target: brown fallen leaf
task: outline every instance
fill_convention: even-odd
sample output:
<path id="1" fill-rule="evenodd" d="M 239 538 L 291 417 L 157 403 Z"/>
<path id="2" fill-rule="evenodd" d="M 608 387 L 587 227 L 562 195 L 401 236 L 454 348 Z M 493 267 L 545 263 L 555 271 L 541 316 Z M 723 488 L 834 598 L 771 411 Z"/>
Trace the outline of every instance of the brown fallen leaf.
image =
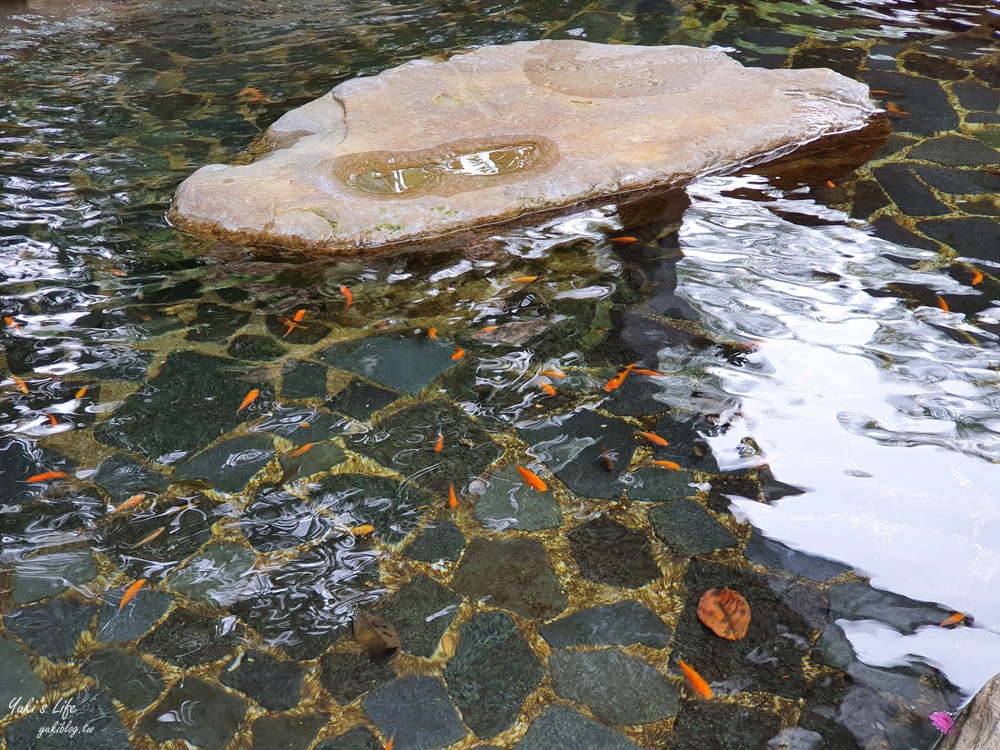
<path id="1" fill-rule="evenodd" d="M 698 619 L 715 634 L 722 638 L 735 641 L 743 639 L 747 633 L 751 619 L 750 607 L 746 600 L 736 591 L 724 588 L 706 590 L 698 603 L 697 612 Z"/>
<path id="2" fill-rule="evenodd" d="M 400 640 L 393 625 L 386 619 L 378 615 L 370 614 L 358 608 L 353 624 L 353 636 L 368 652 L 371 657 L 392 656 L 400 647 Z"/>

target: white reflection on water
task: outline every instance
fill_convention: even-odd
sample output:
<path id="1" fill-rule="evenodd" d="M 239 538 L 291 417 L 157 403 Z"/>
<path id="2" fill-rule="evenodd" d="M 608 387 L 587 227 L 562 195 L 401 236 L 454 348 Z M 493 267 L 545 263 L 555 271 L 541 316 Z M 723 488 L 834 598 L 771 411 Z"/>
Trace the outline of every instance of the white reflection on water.
<path id="1" fill-rule="evenodd" d="M 973 330 L 964 315 L 923 307 L 915 309 L 896 296 L 872 296 L 866 289 L 881 289 L 891 282 L 923 285 L 938 294 L 977 294 L 940 271 L 914 271 L 882 258 L 883 252 L 923 259 L 934 255 L 904 249 L 845 226 L 802 227 L 773 215 L 763 203 L 726 198 L 720 192 L 753 182 L 746 177 L 703 180 L 691 190 L 694 204 L 686 214 L 680 238 L 685 258 L 678 265 L 679 292 L 698 309 L 712 332 L 759 344 L 747 367 L 713 367 L 722 401 L 738 395 L 729 432 L 711 441 L 723 469 L 762 461 L 739 450 L 741 438 L 753 437 L 778 480 L 807 490 L 769 505 L 733 497 L 733 510 L 771 537 L 799 550 L 846 562 L 870 575 L 874 586 L 975 615 L 977 628 L 939 629 L 904 637 L 886 626 L 845 628 L 861 658 L 871 663 L 892 663 L 913 653 L 939 665 L 954 683 L 972 692 L 1000 669 L 1000 466 L 1000 436 L 996 420 L 1000 398 L 996 372 L 1000 357 L 995 340 L 979 345 L 955 341 L 942 330 Z M 781 200 L 781 209 L 809 213 L 810 202 Z"/>

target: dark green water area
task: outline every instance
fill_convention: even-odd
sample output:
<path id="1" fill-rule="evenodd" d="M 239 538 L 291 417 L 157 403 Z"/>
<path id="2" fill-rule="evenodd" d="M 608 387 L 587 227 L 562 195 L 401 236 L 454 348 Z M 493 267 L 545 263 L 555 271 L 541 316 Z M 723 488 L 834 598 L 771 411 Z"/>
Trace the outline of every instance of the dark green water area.
<path id="1" fill-rule="evenodd" d="M 1000 461 L 997 384 L 1000 280 L 1000 65 L 996 3 L 649 0 L 250 2 L 174 0 L 69 4 L 2 1 L 0 19 L 0 748 L 335 750 L 469 748 L 632 750 L 925 750 L 939 737 L 928 715 L 956 710 L 976 682 L 941 660 L 862 661 L 840 621 L 873 623 L 903 638 L 956 633 L 937 626 L 956 609 L 973 609 L 979 623 L 964 662 L 986 659 L 1000 623 L 994 579 L 973 564 L 1000 554 L 998 492 L 975 475 Z M 174 231 L 163 218 L 176 185 L 201 165 L 239 159 L 274 119 L 345 81 L 437 53 L 543 37 L 645 45 L 720 45 L 745 64 L 770 68 L 827 67 L 871 85 L 895 129 L 870 162 L 848 173 L 781 185 L 753 175 L 705 180 L 689 189 L 686 210 L 632 226 L 608 207 L 507 231 L 485 243 L 363 260 L 311 259 L 212 243 Z M 814 499 L 828 538 L 845 538 L 834 522 L 855 523 L 856 552 L 811 556 L 760 532 L 746 520 Z M 744 640 L 719 639 L 695 617 L 701 594 L 725 586 L 747 599 L 753 618 Z M 350 632 L 358 607 L 390 620 L 402 643 L 396 655 L 372 659 Z M 901 496 L 905 514 L 929 511 L 941 536 L 907 538 L 908 559 L 878 552 L 903 526 L 878 523 Z M 818 413 L 788 414 L 817 395 L 843 394 L 830 429 Z M 924 502 L 899 487 L 938 461 L 946 462 Z M 803 428 L 782 450 L 769 451 L 768 414 Z M 923 563 L 948 572 L 949 592 L 920 594 L 930 574 L 903 575 Z M 834 461 L 836 480 L 797 481 L 797 467 Z M 700 671 L 715 695 L 706 701 L 683 678 L 678 658 Z M 529 467 L 548 483 L 545 493 L 525 485 L 516 467 Z M 642 371 L 609 392 L 604 385 L 634 361 Z M 967 560 L 946 545 L 965 533 L 975 542 Z M 769 387 L 784 399 L 772 411 L 753 404 Z M 835 506 L 854 497 L 875 509 L 873 517 Z M 951 532 L 952 519 L 976 513 L 978 527 Z M 667 439 L 654 447 L 638 431 Z"/>

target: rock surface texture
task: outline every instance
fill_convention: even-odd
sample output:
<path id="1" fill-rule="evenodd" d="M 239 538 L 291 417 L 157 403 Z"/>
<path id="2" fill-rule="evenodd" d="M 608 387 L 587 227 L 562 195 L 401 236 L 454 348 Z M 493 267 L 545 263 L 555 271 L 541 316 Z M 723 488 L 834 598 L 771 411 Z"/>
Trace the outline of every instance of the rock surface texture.
<path id="1" fill-rule="evenodd" d="M 938 746 L 938 750 L 1000 750 L 1000 675 L 996 675 L 982 688 L 962 714 L 955 727 Z"/>
<path id="2" fill-rule="evenodd" d="M 866 86 L 826 69 L 769 70 L 744 67 L 719 51 L 680 46 L 647 47 L 549 40 L 480 48 L 439 62 L 420 59 L 371 77 L 345 81 L 324 96 L 284 115 L 269 128 L 264 141 L 267 152 L 250 165 L 206 165 L 179 187 L 169 217 L 179 228 L 234 241 L 346 254 L 430 238 L 618 194 L 662 186 L 680 186 L 694 178 L 759 163 L 824 136 L 860 129 L 875 111 Z"/>

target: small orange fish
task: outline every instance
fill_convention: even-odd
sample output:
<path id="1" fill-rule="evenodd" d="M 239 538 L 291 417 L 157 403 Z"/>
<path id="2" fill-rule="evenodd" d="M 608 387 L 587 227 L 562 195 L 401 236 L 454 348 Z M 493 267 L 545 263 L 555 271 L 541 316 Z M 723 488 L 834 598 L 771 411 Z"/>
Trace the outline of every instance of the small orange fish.
<path id="1" fill-rule="evenodd" d="M 315 444 L 311 442 L 305 444 L 291 453 L 287 454 L 287 457 L 295 457 L 303 454 L 311 449 Z"/>
<path id="2" fill-rule="evenodd" d="M 983 281 L 984 276 L 981 272 L 977 270 L 973 270 L 973 273 L 971 281 L 972 285 L 977 285 Z"/>
<path id="3" fill-rule="evenodd" d="M 551 384 L 543 382 L 539 384 L 541 389 L 547 394 L 552 396 L 556 396 L 556 390 Z"/>
<path id="4" fill-rule="evenodd" d="M 512 281 L 516 283 L 531 283 L 535 281 L 540 277 L 537 276 L 523 276 L 519 277 L 515 277 Z"/>
<path id="5" fill-rule="evenodd" d="M 147 580 L 143 578 L 136 581 L 126 589 L 122 596 L 117 609 L 120 611 L 134 598 Z"/>
<path id="6" fill-rule="evenodd" d="M 453 360 L 461 360 L 465 354 L 465 350 L 461 348 L 457 348 L 451 358 Z"/>
<path id="7" fill-rule="evenodd" d="M 517 470 L 521 475 L 525 483 L 529 486 L 539 491 L 544 492 L 548 490 L 547 485 L 539 476 L 529 469 L 517 465 Z"/>
<path id="8" fill-rule="evenodd" d="M 78 400 L 83 398 L 86 394 L 89 388 L 89 384 L 85 385 L 81 388 L 75 393 L 74 398 Z"/>
<path id="9" fill-rule="evenodd" d="M 650 462 L 654 465 L 664 468 L 672 470 L 680 470 L 681 466 L 677 463 L 672 461 L 666 460 L 654 460 Z"/>
<path id="10" fill-rule="evenodd" d="M 146 493 L 140 493 L 132 496 L 110 511 L 111 514 L 131 509 L 139 505 L 146 497 Z"/>
<path id="11" fill-rule="evenodd" d="M 24 380 L 16 375 L 11 374 L 10 376 L 19 391 L 23 394 L 28 394 L 29 390 L 27 385 Z"/>
<path id="12" fill-rule="evenodd" d="M 891 93 L 889 91 L 883 90 L 872 90 L 869 92 L 873 95 L 878 96 L 883 96 L 888 95 Z"/>
<path id="13" fill-rule="evenodd" d="M 438 329 L 435 327 L 430 327 L 428 330 L 428 337 L 434 340 L 438 340 Z"/>
<path id="14" fill-rule="evenodd" d="M 439 433 L 438 437 L 434 445 L 434 452 L 438 452 L 438 453 L 442 451 L 444 446 L 444 438 L 443 433 Z"/>
<path id="15" fill-rule="evenodd" d="M 112 275 L 120 278 L 125 277 L 128 275 L 126 271 L 119 269 L 111 268 L 113 269 L 108 269 L 108 273 Z"/>
<path id="16" fill-rule="evenodd" d="M 46 415 L 50 423 L 50 425 L 54 426 L 58 424 L 58 421 L 54 415 L 50 413 L 46 414 Z"/>
<path id="17" fill-rule="evenodd" d="M 652 444 L 657 446 L 664 447 L 669 445 L 668 441 L 660 436 L 652 432 L 640 431 L 638 434 Z"/>
<path id="18" fill-rule="evenodd" d="M 375 529 L 373 525 L 369 524 L 365 524 L 359 526 L 353 527 L 348 531 L 354 536 L 365 536 L 374 533 Z"/>
<path id="19" fill-rule="evenodd" d="M 146 544 L 154 540 L 164 532 L 166 528 L 165 526 L 161 526 L 133 545 L 131 545 L 131 548 L 137 548 Z"/>
<path id="20" fill-rule="evenodd" d="M 298 309 L 291 320 L 297 323 L 302 321 L 306 313 L 306 309 Z"/>
<path id="21" fill-rule="evenodd" d="M 909 112 L 897 106 L 895 103 L 890 101 L 886 105 L 886 110 L 890 115 L 904 116 L 909 114 Z"/>
<path id="22" fill-rule="evenodd" d="M 448 504 L 450 509 L 454 510 L 458 506 L 458 501 L 456 493 L 453 485 L 449 485 L 449 497 Z"/>
<path id="23" fill-rule="evenodd" d="M 263 103 L 270 103 L 274 101 L 262 93 L 259 89 L 252 87 L 246 87 L 240 91 L 238 96 L 246 102 Z"/>
<path id="24" fill-rule="evenodd" d="M 237 414 L 244 409 L 252 403 L 260 394 L 260 390 L 255 388 L 248 392 L 248 393 L 237 410 Z"/>
<path id="25" fill-rule="evenodd" d="M 491 326 L 487 326 L 481 329 L 480 329 L 479 333 L 487 333 L 495 331 L 499 328 L 495 325 Z"/>
<path id="26" fill-rule="evenodd" d="M 939 627 L 950 627 L 965 624 L 967 619 L 966 615 L 960 612 L 955 612 L 939 623 Z"/>
<path id="27" fill-rule="evenodd" d="M 634 374 L 636 374 L 654 377 L 662 376 L 664 374 L 659 371 L 641 368 L 635 368 L 630 371 Z"/>
<path id="28" fill-rule="evenodd" d="M 836 187 L 835 183 L 830 180 L 828 180 L 824 182 L 825 187 L 832 189 Z"/>
<path id="29" fill-rule="evenodd" d="M 299 423 L 299 429 L 303 429 L 311 427 L 311 423 L 307 421 L 302 421 L 304 422 Z"/>
<path id="30" fill-rule="evenodd" d="M 938 306 L 945 312 L 950 312 L 949 306 L 945 300 L 939 294 L 937 297 Z"/>
<path id="31" fill-rule="evenodd" d="M 706 699 L 712 699 L 713 695 L 711 688 L 705 679 L 695 670 L 679 658 L 678 663 L 684 675 L 696 693 Z"/>
<path id="32" fill-rule="evenodd" d="M 23 330 L 19 324 L 18 324 L 14 318 L 8 316 L 4 318 L 4 320 L 7 326 L 12 328 L 16 330 Z"/>
<path id="33" fill-rule="evenodd" d="M 555 370 L 545 370 L 541 372 L 541 375 L 548 377 L 559 379 L 563 379 L 567 377 L 565 373 Z"/>
<path id="34" fill-rule="evenodd" d="M 68 476 L 66 472 L 58 471 L 48 471 L 29 477 L 26 481 L 29 483 L 35 483 L 47 481 L 54 479 L 64 478 Z"/>
<path id="35" fill-rule="evenodd" d="M 344 295 L 346 303 L 345 306 L 345 310 L 351 306 L 353 302 L 353 295 L 350 289 L 345 285 L 340 285 L 339 288 L 342 294 Z"/>
<path id="36" fill-rule="evenodd" d="M 607 392 L 612 392 L 621 386 L 631 371 L 635 368 L 638 363 L 633 363 L 629 365 L 622 371 L 610 379 L 604 386 L 604 390 Z"/>
<path id="37" fill-rule="evenodd" d="M 394 736 L 395 735 L 391 736 L 388 742 L 385 746 L 383 750 L 392 750 L 394 741 Z"/>
<path id="38" fill-rule="evenodd" d="M 621 236 L 619 237 L 611 238 L 610 242 L 617 243 L 621 243 L 625 244 L 629 243 L 633 243 L 637 241 L 637 238 L 633 236 Z"/>

